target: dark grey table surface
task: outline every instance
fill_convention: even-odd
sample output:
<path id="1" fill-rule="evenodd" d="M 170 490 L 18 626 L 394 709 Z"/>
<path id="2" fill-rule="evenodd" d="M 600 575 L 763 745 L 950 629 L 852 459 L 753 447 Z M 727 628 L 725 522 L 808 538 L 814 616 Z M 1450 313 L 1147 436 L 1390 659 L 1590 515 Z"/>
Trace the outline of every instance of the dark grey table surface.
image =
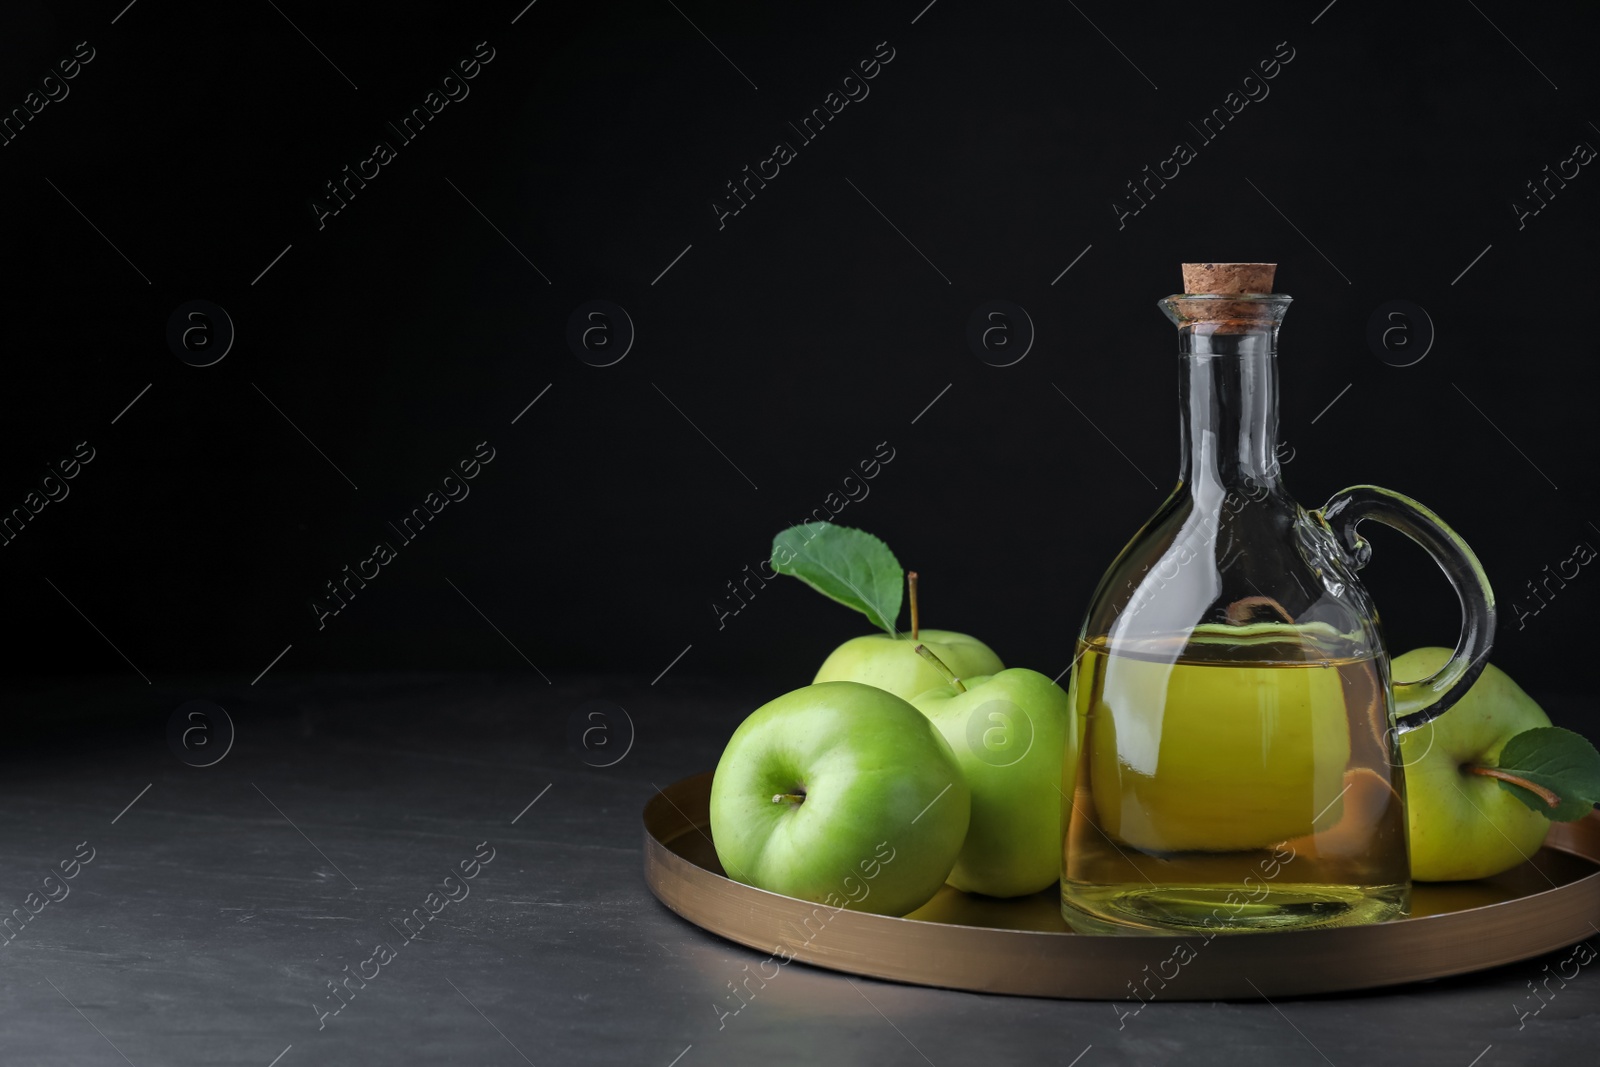
<path id="1" fill-rule="evenodd" d="M 1476 975 L 1374 993 L 1250 1003 L 1152 1003 L 1128 1017 L 1128 1005 L 999 997 L 904 986 L 790 965 L 735 1016 L 728 985 L 764 957 L 694 928 L 654 900 L 641 877 L 641 809 L 656 787 L 712 767 L 728 734 L 763 693 L 679 676 L 658 686 L 598 679 L 555 686 L 521 676 L 441 675 L 296 678 L 287 675 L 252 688 L 197 679 L 182 688 L 99 684 L 33 688 L 11 695 L 0 785 L 0 914 L 22 911 L 0 953 L 0 1065 L 98 1065 L 525 1064 L 873 1064 L 1411 1064 L 1456 1067 L 1591 1062 L 1600 1036 L 1600 968 L 1590 966 L 1540 1001 L 1530 992 L 1566 952 Z M 185 766 L 167 746 L 168 713 L 190 698 L 211 698 L 227 709 L 238 733 L 225 758 L 208 768 Z M 611 749 L 569 747 L 573 718 L 607 707 L 627 710 L 609 719 Z M 417 908 L 432 919 L 409 944 L 393 928 Z M 373 976 L 340 1001 L 327 983 L 357 971 Z M 494 858 L 463 880 L 456 866 L 492 849 Z M 93 858 L 64 881 L 57 866 L 93 849 Z M 387 962 L 366 963 L 377 944 L 402 945 Z"/>

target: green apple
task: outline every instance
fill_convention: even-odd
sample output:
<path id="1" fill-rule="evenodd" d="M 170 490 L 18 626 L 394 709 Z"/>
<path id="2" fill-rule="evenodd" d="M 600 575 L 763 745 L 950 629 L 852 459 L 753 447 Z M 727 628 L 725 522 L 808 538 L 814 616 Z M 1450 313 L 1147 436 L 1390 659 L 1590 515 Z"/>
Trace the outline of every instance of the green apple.
<path id="1" fill-rule="evenodd" d="M 919 642 L 929 648 L 960 678 L 994 674 L 1004 669 L 1000 660 L 988 646 L 966 634 L 934 629 L 920 629 L 915 639 L 879 633 L 850 639 L 828 656 L 814 678 L 814 682 L 855 681 L 883 689 L 910 701 L 926 691 L 948 684 L 946 678 L 914 651 Z"/>
<path id="2" fill-rule="evenodd" d="M 710 799 L 711 836 L 720 861 L 731 878 L 759 888 L 831 906 L 899 916 L 930 900 L 947 878 L 967 835 L 971 795 L 951 748 L 926 717 L 900 697 L 866 684 L 845 681 L 816 684 L 785 694 L 755 710 L 734 732 L 715 770 Z"/>
<path id="3" fill-rule="evenodd" d="M 966 840 L 947 880 L 958 889 L 1002 898 L 1037 893 L 1058 881 L 1062 856 L 1061 795 L 1072 791 L 1071 779 L 1063 781 L 1063 767 L 1076 768 L 1077 732 L 1072 728 L 1073 710 L 1067 694 L 1047 676 L 1028 669 L 1016 668 L 962 680 L 966 690 L 950 684 L 923 693 L 912 703 L 935 725 L 954 751 L 971 792 L 971 818 Z"/>
<path id="4" fill-rule="evenodd" d="M 1400 735 L 1401 754 L 1405 769 L 1412 876 L 1416 881 L 1446 881 L 1482 878 L 1515 867 L 1539 849 L 1549 829 L 1551 821 L 1522 802 L 1493 778 L 1468 771 L 1471 766 L 1495 766 L 1501 750 L 1514 735 L 1533 728 L 1551 726 L 1550 720 L 1534 700 L 1498 668 L 1488 665 L 1466 694 L 1452 707 L 1430 723 Z M 1427 677 L 1443 666 L 1453 654 L 1451 650 L 1427 646 L 1393 659 L 1390 676 L 1407 681 Z"/>
<path id="5" fill-rule="evenodd" d="M 841 604 L 863 613 L 884 631 L 846 641 L 825 659 L 813 682 L 854 681 L 882 688 L 908 701 L 948 680 L 913 651 L 919 642 L 932 649 L 958 677 L 991 674 L 1003 669 L 1003 664 L 990 648 L 968 635 L 942 630 L 921 630 L 917 571 L 903 571 L 896 557 L 881 540 L 861 530 L 821 522 L 792 527 L 773 538 L 772 568 L 778 573 L 789 574 Z M 902 602 L 902 581 L 910 603 L 910 640 L 896 630 Z"/>

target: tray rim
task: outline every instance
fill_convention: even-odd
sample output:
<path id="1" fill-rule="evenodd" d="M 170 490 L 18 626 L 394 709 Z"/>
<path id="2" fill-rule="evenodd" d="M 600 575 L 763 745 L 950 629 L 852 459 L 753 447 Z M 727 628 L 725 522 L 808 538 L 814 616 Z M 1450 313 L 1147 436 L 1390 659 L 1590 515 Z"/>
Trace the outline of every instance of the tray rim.
<path id="1" fill-rule="evenodd" d="M 1140 977 L 1149 1000 L 1251 999 L 1355 991 L 1470 973 L 1532 958 L 1577 943 L 1600 929 L 1600 811 L 1576 822 L 1554 824 L 1544 846 L 1597 865 L 1594 871 L 1570 882 L 1494 904 L 1365 926 L 1220 936 L 1091 934 L 984 927 L 832 909 L 737 882 L 680 857 L 668 844 L 686 832 L 710 833 L 706 806 L 713 772 L 705 771 L 657 789 L 643 809 L 645 881 L 664 906 L 704 930 L 787 962 L 794 959 L 826 969 L 912 984 L 978 992 L 1064 999 L 1143 1000 L 1132 985 Z M 824 928 L 802 942 L 784 931 L 785 921 L 796 929 L 819 912 L 829 912 Z M 1172 962 L 1179 943 L 1189 945 L 1190 956 L 1173 976 L 1152 976 L 1149 969 Z"/>

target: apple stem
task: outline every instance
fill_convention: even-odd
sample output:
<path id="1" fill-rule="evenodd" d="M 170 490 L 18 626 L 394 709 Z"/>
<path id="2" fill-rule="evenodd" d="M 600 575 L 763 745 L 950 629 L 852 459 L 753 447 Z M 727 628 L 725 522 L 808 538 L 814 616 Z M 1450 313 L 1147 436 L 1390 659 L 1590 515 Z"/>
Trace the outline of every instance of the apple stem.
<path id="1" fill-rule="evenodd" d="M 804 802 L 805 798 L 805 794 L 785 793 L 775 794 L 772 798 L 772 802 L 776 804 L 788 802 L 797 805 Z"/>
<path id="2" fill-rule="evenodd" d="M 911 636 L 913 641 L 919 640 L 920 617 L 919 612 L 918 587 L 918 575 L 916 571 L 911 571 L 906 574 L 909 592 L 911 628 Z"/>
<path id="3" fill-rule="evenodd" d="M 967 692 L 966 687 L 948 666 L 934 653 L 924 645 L 919 643 L 914 647 L 914 652 L 932 664 L 935 668 L 957 692 Z"/>
<path id="4" fill-rule="evenodd" d="M 1496 768 L 1476 765 L 1468 765 L 1463 768 L 1469 773 L 1490 777 L 1519 786 L 1537 795 L 1552 809 L 1558 808 L 1562 802 L 1560 796 L 1547 788 L 1534 783 L 1524 778 Z"/>

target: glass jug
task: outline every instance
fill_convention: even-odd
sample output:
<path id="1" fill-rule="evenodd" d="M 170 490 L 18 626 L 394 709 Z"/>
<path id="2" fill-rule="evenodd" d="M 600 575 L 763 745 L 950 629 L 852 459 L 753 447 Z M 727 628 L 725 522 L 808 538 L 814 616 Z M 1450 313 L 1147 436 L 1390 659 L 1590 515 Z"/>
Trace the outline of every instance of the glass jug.
<path id="1" fill-rule="evenodd" d="M 1080 752 L 1074 787 L 1065 797 L 1062 913 L 1080 933 L 1263 930 L 1373 922 L 1406 914 L 1409 902 L 1408 833 L 1399 735 L 1431 720 L 1464 694 L 1487 661 L 1496 620 L 1492 590 L 1472 550 L 1433 513 L 1405 496 L 1372 486 L 1346 488 L 1318 511 L 1304 510 L 1285 490 L 1277 457 L 1277 332 L 1291 297 L 1271 293 L 1273 264 L 1185 264 L 1185 292 L 1159 305 L 1180 329 L 1182 458 L 1179 486 L 1113 562 L 1095 592 L 1080 636 L 1068 691 L 1079 716 Z M 1367 518 L 1399 530 L 1421 544 L 1443 569 L 1460 599 L 1464 626 L 1453 656 L 1434 677 L 1392 684 L 1376 610 L 1355 576 L 1371 555 L 1357 528 Z"/>

